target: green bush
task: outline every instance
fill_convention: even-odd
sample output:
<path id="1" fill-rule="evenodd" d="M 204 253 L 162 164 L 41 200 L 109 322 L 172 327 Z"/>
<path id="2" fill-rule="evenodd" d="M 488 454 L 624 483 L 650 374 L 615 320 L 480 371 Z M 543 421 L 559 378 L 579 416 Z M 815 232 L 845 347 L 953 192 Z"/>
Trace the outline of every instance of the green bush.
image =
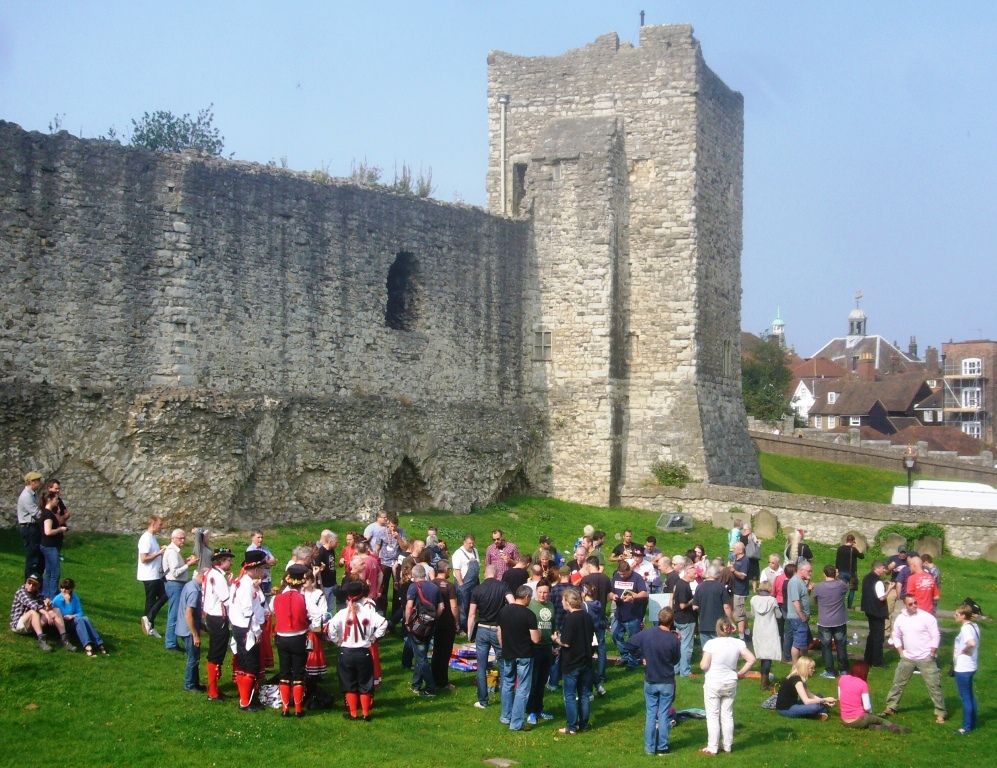
<path id="1" fill-rule="evenodd" d="M 938 524 L 923 522 L 913 526 L 907 526 L 895 523 L 884 526 L 878 530 L 874 538 L 874 547 L 880 551 L 886 538 L 892 534 L 896 534 L 905 538 L 910 546 L 915 541 L 925 536 L 935 537 L 941 540 L 944 552 L 945 533 L 943 528 Z"/>
<path id="2" fill-rule="evenodd" d="M 658 461 L 652 467 L 652 472 L 660 485 L 682 488 L 687 484 L 692 481 L 691 475 L 687 466 L 679 462 L 663 461 Z"/>

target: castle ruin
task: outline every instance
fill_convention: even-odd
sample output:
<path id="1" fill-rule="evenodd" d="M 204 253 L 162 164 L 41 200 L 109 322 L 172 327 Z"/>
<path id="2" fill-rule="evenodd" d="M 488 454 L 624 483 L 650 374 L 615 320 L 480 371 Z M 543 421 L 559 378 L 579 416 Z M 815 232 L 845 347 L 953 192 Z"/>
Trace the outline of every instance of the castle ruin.
<path id="1" fill-rule="evenodd" d="M 512 493 L 531 492 L 608 505 L 647 480 L 655 460 L 685 462 L 696 478 L 719 484 L 757 486 L 760 480 L 740 397 L 739 341 L 743 101 L 707 68 L 689 26 L 644 27 L 636 48 L 611 35 L 558 57 L 528 58 L 490 53 L 488 213 L 247 163 L 163 154 L 60 134 L 46 136 L 0 122 L 0 251 L 4 288 L 0 345 L 0 462 L 13 499 L 21 474 L 35 468 L 62 479 L 83 528 L 135 531 L 151 511 L 167 515 L 171 524 L 243 525 L 363 515 L 377 508 L 467 510 Z"/>

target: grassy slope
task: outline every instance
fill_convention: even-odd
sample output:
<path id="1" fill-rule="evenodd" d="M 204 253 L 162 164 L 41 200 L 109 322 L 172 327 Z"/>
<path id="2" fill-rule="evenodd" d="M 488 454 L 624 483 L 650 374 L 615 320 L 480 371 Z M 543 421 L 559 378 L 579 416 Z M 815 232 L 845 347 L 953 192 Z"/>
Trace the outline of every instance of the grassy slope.
<path id="1" fill-rule="evenodd" d="M 890 503 L 894 486 L 906 484 L 906 474 L 868 467 L 813 460 L 771 453 L 759 453 L 759 462 L 765 490 L 769 490 L 872 502 Z"/>
<path id="2" fill-rule="evenodd" d="M 134 538 L 80 534 L 71 537 L 62 574 L 76 578 L 85 607 L 113 651 L 112 657 L 92 659 L 60 651 L 42 655 L 28 639 L 0 632 L 0 755 L 20 754 L 18 766 L 175 764 L 232 765 L 256 755 L 267 764 L 305 765 L 319 760 L 333 766 L 471 765 L 495 756 L 514 758 L 523 766 L 612 765 L 642 759 L 643 700 L 640 675 L 609 669 L 609 696 L 594 703 L 592 733 L 561 739 L 553 732 L 563 721 L 563 704 L 555 694 L 546 701 L 559 720 L 525 734 L 512 734 L 498 724 L 498 707 L 475 710 L 473 674 L 453 673 L 459 690 L 431 701 L 415 700 L 408 691 L 408 675 L 398 666 L 399 640 L 384 644 L 385 685 L 376 698 L 375 722 L 363 725 L 344 722 L 339 711 L 312 714 L 302 720 L 282 720 L 273 712 L 243 716 L 233 704 L 217 706 L 181 690 L 183 656 L 164 652 L 158 642 L 141 635 L 138 623 L 144 593 L 134 577 Z M 946 764 L 976 759 L 997 743 L 990 725 L 996 710 L 986 690 L 993 681 L 993 647 L 984 629 L 982 670 L 977 680 L 983 730 L 968 740 L 952 735 L 953 726 L 935 727 L 924 687 L 916 677 L 908 689 L 898 721 L 915 729 L 908 737 L 849 732 L 838 723 L 790 722 L 758 707 L 762 696 L 755 681 L 742 682 L 736 706 L 738 763 L 757 766 L 796 764 L 803 755 L 811 766 L 839 766 L 861 755 L 863 763 L 907 764 L 897 756 L 944 753 Z M 532 548 L 540 533 L 549 533 L 562 548 L 570 544 L 586 522 L 614 533 L 629 525 L 640 538 L 653 529 L 655 515 L 639 511 L 590 508 L 547 499 L 518 499 L 463 517 L 426 513 L 402 520 L 409 531 L 423 531 L 432 520 L 453 540 L 467 528 L 484 544 L 492 527 L 502 527 L 514 541 Z M 943 604 L 948 609 L 967 593 L 993 611 L 996 565 L 944 557 L 939 563 L 945 573 Z M 0 600 L 7 606 L 20 579 L 22 558 L 16 533 L 0 531 Z M 725 532 L 700 525 L 691 534 L 659 535 L 664 551 L 680 553 L 699 541 L 713 554 L 725 550 Z M 677 756 L 698 760 L 697 749 L 705 744 L 705 725 L 690 721 L 673 731 L 672 744 Z M 268 542 L 281 557 L 300 540 L 314 539 L 322 523 L 268 531 Z M 676 706 L 702 707 L 701 680 L 679 680 Z M 870 679 L 875 707 L 882 707 L 891 676 L 877 669 Z M 951 712 L 959 708 L 954 685 L 945 677 L 945 694 Z M 833 558 L 830 547 L 814 546 L 818 565 Z M 828 681 L 814 680 L 813 689 L 828 695 L 835 692 Z M 779 541 L 764 543 L 764 553 L 781 548 Z M 946 646 L 951 645 L 951 622 L 947 622 Z M 231 543 L 242 546 L 246 537 L 238 536 Z M 336 689 L 332 673 L 325 687 Z M 343 533 L 342 523 L 329 526 Z"/>

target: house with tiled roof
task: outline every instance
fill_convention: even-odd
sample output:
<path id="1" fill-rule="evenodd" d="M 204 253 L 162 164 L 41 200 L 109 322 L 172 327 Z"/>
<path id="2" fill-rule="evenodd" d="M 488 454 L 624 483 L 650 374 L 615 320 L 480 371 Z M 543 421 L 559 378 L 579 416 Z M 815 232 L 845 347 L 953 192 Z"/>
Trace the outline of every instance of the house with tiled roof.
<path id="1" fill-rule="evenodd" d="M 942 426 L 943 420 L 944 392 L 940 386 L 933 389 L 932 393 L 927 397 L 915 405 L 914 411 L 920 423 L 929 427 L 933 425 Z M 929 386 L 932 382 L 929 379 Z"/>
<path id="2" fill-rule="evenodd" d="M 840 391 L 829 391 L 826 397 L 817 400 L 809 410 L 809 426 L 826 431 L 854 427 L 870 427 L 885 435 L 892 435 L 903 429 L 919 423 L 914 407 L 932 394 L 932 390 L 918 372 L 910 374 L 898 374 L 875 380 L 857 377 L 837 380 L 841 382 Z M 867 357 L 865 367 L 870 365 Z"/>
<path id="3" fill-rule="evenodd" d="M 864 359 L 872 361 L 873 371 L 877 374 L 890 374 L 926 370 L 926 362 L 918 357 L 916 340 L 912 337 L 906 352 L 880 335 L 868 335 L 867 330 L 868 317 L 864 311 L 858 306 L 850 312 L 848 319 L 848 335 L 833 338 L 816 351 L 812 357 L 826 359 L 851 372 L 858 372 L 860 362 Z"/>

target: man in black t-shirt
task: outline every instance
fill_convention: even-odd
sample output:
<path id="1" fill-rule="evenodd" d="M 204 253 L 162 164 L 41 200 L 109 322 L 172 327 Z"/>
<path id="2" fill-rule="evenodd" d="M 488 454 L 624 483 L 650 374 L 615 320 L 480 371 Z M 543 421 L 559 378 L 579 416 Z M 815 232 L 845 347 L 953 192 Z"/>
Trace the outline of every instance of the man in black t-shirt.
<path id="1" fill-rule="evenodd" d="M 528 606 L 532 596 L 532 590 L 524 585 L 515 590 L 513 603 L 506 605 L 500 610 L 498 620 L 498 637 L 501 648 L 500 675 L 501 681 L 501 723 L 509 725 L 510 730 L 517 731 L 531 729 L 525 721 L 527 703 L 531 689 L 534 646 L 541 640 L 537 616 Z"/>
<path id="2" fill-rule="evenodd" d="M 563 593 L 562 604 L 566 612 L 560 631 L 553 640 L 560 646 L 561 669 L 567 725 L 559 731 L 564 734 L 575 733 L 588 728 L 590 697 L 593 681 L 591 660 L 594 626 L 592 618 L 582 604 L 582 597 L 577 589 L 569 588 Z"/>
<path id="3" fill-rule="evenodd" d="M 590 588 L 593 598 L 599 601 L 602 606 L 605 614 L 608 607 L 608 595 L 612 588 L 612 580 L 604 573 L 599 570 L 599 560 L 594 556 L 589 556 L 586 561 L 587 568 L 585 574 L 581 580 L 580 585 L 583 589 L 586 585 Z"/>
<path id="4" fill-rule="evenodd" d="M 526 555 L 521 555 L 516 558 L 514 566 L 509 568 L 502 576 L 501 579 L 506 585 L 510 592 L 514 593 L 519 587 L 527 583 L 530 576 L 530 556 Z"/>
<path id="5" fill-rule="evenodd" d="M 691 665 L 696 624 L 696 613 L 693 606 L 693 594 L 691 586 L 696 577 L 696 567 L 694 563 L 683 561 L 684 565 L 673 591 L 672 605 L 675 628 L 680 637 L 681 649 L 681 655 L 677 673 L 684 677 L 692 677 Z"/>
<path id="6" fill-rule="evenodd" d="M 474 704 L 475 708 L 484 709 L 488 704 L 487 668 L 490 653 L 494 650 L 497 659 L 501 649 L 498 637 L 498 619 L 501 608 L 513 601 L 513 597 L 507 586 L 500 580 L 495 578 L 495 567 L 490 565 L 485 567 L 484 573 L 485 579 L 472 590 L 468 611 L 468 637 L 475 642 L 477 665 L 477 700 Z"/>
<path id="7" fill-rule="evenodd" d="M 673 593 L 678 581 L 682 579 L 685 569 L 689 561 L 683 555 L 676 555 L 671 558 L 671 569 L 664 578 L 663 589 L 664 593 Z"/>
<path id="8" fill-rule="evenodd" d="M 693 604 L 698 613 L 700 642 L 703 646 L 707 641 L 716 637 L 716 622 L 725 616 L 730 623 L 733 619 L 732 606 L 732 596 L 723 583 L 719 581 L 719 568 L 715 565 L 709 565 L 705 575 L 705 579 L 698 587 L 694 595 Z"/>
<path id="9" fill-rule="evenodd" d="M 334 592 L 337 584 L 336 563 L 336 545 L 338 541 L 337 535 L 330 530 L 324 530 L 321 535 L 316 550 L 316 556 L 313 564 L 319 568 L 319 584 L 325 597 L 330 612 L 335 613 L 336 600 Z"/>
<path id="10" fill-rule="evenodd" d="M 634 542 L 632 531 L 628 529 L 623 532 L 623 539 L 621 543 L 615 546 L 611 553 L 610 560 L 614 562 L 618 562 L 622 559 L 632 561 L 634 554 L 637 550 L 643 551 L 643 546 Z"/>

